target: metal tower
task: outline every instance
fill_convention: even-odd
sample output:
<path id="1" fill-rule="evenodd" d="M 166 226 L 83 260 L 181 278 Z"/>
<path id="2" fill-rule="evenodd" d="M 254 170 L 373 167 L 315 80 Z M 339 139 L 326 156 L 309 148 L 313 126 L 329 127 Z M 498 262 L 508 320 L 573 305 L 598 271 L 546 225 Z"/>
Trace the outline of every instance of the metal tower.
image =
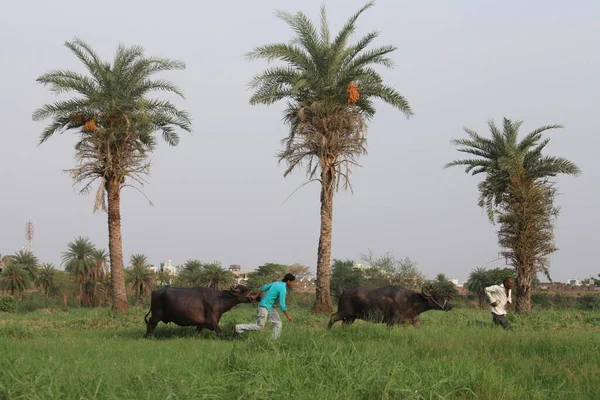
<path id="1" fill-rule="evenodd" d="M 33 223 L 30 221 L 28 221 L 25 226 L 25 243 L 24 250 L 26 251 L 33 252 L 34 227 Z"/>

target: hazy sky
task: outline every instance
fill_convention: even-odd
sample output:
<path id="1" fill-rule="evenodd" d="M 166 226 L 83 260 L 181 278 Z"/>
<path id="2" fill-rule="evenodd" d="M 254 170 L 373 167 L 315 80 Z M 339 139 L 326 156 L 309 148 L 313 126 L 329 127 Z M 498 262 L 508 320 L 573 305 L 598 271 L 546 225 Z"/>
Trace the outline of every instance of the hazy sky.
<path id="1" fill-rule="evenodd" d="M 24 245 L 24 224 L 30 219 L 35 225 L 34 249 L 41 261 L 58 264 L 68 242 L 78 235 L 89 236 L 97 246 L 107 247 L 107 214 L 92 214 L 94 195 L 81 196 L 63 171 L 73 166 L 75 134 L 64 134 L 37 148 L 37 141 L 45 124 L 31 122 L 32 110 L 55 99 L 34 79 L 49 69 L 84 69 L 63 43 L 76 36 L 85 40 L 106 59 L 111 59 L 119 42 L 143 45 L 148 54 L 185 60 L 188 69 L 164 75 L 182 88 L 187 98 L 176 103 L 193 115 L 194 133 L 181 135 L 180 146 L 172 148 L 161 144 L 153 157 L 152 174 L 144 191 L 154 203 L 153 207 L 135 190 L 125 189 L 122 195 L 123 243 L 126 261 L 132 253 L 144 253 L 153 264 L 170 259 L 177 265 L 190 258 L 241 265 L 245 271 L 267 262 L 300 263 L 315 267 L 319 230 L 319 184 L 308 184 L 284 203 L 289 194 L 305 181 L 302 171 L 283 179 L 284 165 L 277 165 L 276 153 L 287 130 L 281 121 L 281 106 L 248 106 L 248 80 L 266 66 L 261 62 L 246 62 L 244 54 L 260 44 L 289 41 L 293 32 L 272 14 L 276 8 L 291 12 L 300 10 L 317 19 L 321 1 L 108 1 L 0 1 L 0 41 L 2 93 L 0 100 L 0 254 L 14 253 Z M 600 171 L 594 156 L 600 145 L 598 110 L 600 103 L 600 1 L 417 1 L 381 0 L 358 21 L 358 35 L 377 28 L 381 34 L 376 44 L 393 44 L 399 48 L 392 55 L 397 67 L 381 71 L 385 79 L 408 99 L 417 115 L 409 120 L 387 105 L 381 104 L 369 129 L 369 152 L 352 176 L 354 194 L 340 192 L 334 203 L 333 257 L 357 260 L 371 248 L 377 255 L 390 251 L 398 258 L 410 256 L 429 278 L 440 272 L 463 281 L 474 267 L 484 265 L 498 256 L 496 229 L 477 205 L 477 179 L 465 174 L 461 168 L 442 170 L 445 163 L 461 156 L 448 142 L 463 135 L 463 125 L 487 133 L 486 120 L 505 117 L 523 120 L 523 134 L 541 125 L 559 123 L 566 128 L 552 133 L 547 152 L 574 160 L 584 172 L 580 178 L 559 177 L 561 214 L 557 223 L 556 242 L 559 249 L 552 258 L 553 280 L 580 279 L 600 273 L 596 248 L 600 243 Z M 329 1 L 327 7 L 333 31 L 364 3 L 360 0 Z M 503 260 L 487 266 L 504 266 Z"/>

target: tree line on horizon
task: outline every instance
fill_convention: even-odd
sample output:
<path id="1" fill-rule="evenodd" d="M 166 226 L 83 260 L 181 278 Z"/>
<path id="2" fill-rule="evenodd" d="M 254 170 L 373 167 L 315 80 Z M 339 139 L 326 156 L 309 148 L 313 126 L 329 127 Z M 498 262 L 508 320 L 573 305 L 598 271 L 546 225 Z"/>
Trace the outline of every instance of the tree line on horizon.
<path id="1" fill-rule="evenodd" d="M 12 255 L 3 257 L 0 261 L 0 290 L 11 294 L 19 302 L 24 292 L 34 290 L 44 296 L 46 307 L 50 297 L 60 298 L 65 306 L 72 300 L 80 307 L 99 307 L 110 305 L 113 294 L 109 258 L 105 249 L 99 249 L 86 237 L 78 237 L 67 244 L 67 251 L 61 254 L 61 271 L 52 264 L 40 262 L 33 252 L 21 250 Z M 215 289 L 223 289 L 237 281 L 236 275 L 222 267 L 220 262 L 203 262 L 197 259 L 189 259 L 183 264 L 175 267 L 177 273 L 173 274 L 161 263 L 155 272 L 144 254 L 136 253 L 131 255 L 128 265 L 125 269 L 126 294 L 132 304 L 143 305 L 149 298 L 151 291 L 169 285 L 184 287 L 205 286 Z M 265 283 L 280 279 L 287 271 L 301 279 L 309 277 L 311 272 L 309 267 L 298 264 L 289 265 L 270 263 L 266 263 L 250 274 L 249 283 L 258 288 Z"/>
<path id="2" fill-rule="evenodd" d="M 330 313 L 333 309 L 331 297 L 331 255 L 334 194 L 339 190 L 351 189 L 350 173 L 367 150 L 367 123 L 376 116 L 375 100 L 380 100 L 400 111 L 408 118 L 414 115 L 409 102 L 395 89 L 387 85 L 375 67 L 393 68 L 395 62 L 388 56 L 397 49 L 394 45 L 373 46 L 379 32 L 369 32 L 354 42 L 350 42 L 360 15 L 375 5 L 372 0 L 351 16 L 337 33 L 330 32 L 325 6 L 321 8 L 320 24 L 316 25 L 302 11 L 295 14 L 279 12 L 275 15 L 295 32 L 290 42 L 260 45 L 246 55 L 247 59 L 279 63 L 258 74 L 249 82 L 253 92 L 249 100 L 250 105 L 269 105 L 285 100 L 284 122 L 289 129 L 277 158 L 287 166 L 284 176 L 299 168 L 305 168 L 308 182 L 320 183 L 320 231 L 317 251 L 316 296 L 313 313 Z M 34 121 L 51 120 L 40 136 L 40 145 L 55 135 L 70 131 L 78 135 L 74 168 L 68 170 L 75 184 L 83 184 L 82 193 L 89 193 L 96 184 L 94 211 L 107 211 L 108 220 L 111 302 L 114 310 L 126 311 L 128 307 L 125 270 L 122 251 L 120 201 L 123 187 L 143 185 L 150 170 L 150 156 L 156 147 L 158 133 L 169 146 L 179 144 L 178 131 L 190 132 L 192 128 L 190 115 L 170 101 L 148 96 L 157 92 L 184 97 L 183 92 L 169 80 L 153 78 L 159 72 L 186 69 L 182 61 L 146 56 L 143 47 L 119 45 L 112 61 L 105 61 L 83 40 L 76 38 L 64 44 L 84 65 L 86 73 L 59 69 L 48 71 L 36 79 L 57 96 L 74 92 L 77 96 L 42 106 L 33 112 Z M 489 121 L 490 135 L 482 135 L 466 127 L 467 138 L 452 141 L 459 151 L 471 158 L 449 162 L 446 167 L 463 165 L 471 175 L 484 174 L 479 186 L 479 206 L 486 209 L 490 222 L 498 225 L 498 243 L 505 257 L 516 272 L 517 312 L 530 311 L 532 282 L 538 272 L 550 273 L 548 257 L 557 250 L 554 241 L 554 223 L 558 214 L 555 198 L 557 190 L 555 177 L 561 174 L 577 176 L 581 172 L 574 163 L 563 158 L 545 155 L 544 150 L 550 139 L 543 134 L 561 125 L 542 126 L 520 138 L 521 122 L 504 118 L 501 126 Z"/>
<path id="3" fill-rule="evenodd" d="M 112 290 L 106 250 L 96 248 L 87 237 L 78 237 L 67 244 L 67 251 L 62 253 L 62 271 L 50 263 L 41 263 L 31 251 L 19 251 L 0 260 L 0 290 L 11 294 L 18 304 L 25 292 L 36 292 L 43 296 L 45 308 L 49 306 L 49 299 L 58 299 L 64 306 L 93 307 L 103 307 L 111 304 Z M 450 300 L 455 300 L 460 297 L 456 285 L 441 272 L 429 281 L 410 258 L 397 259 L 389 252 L 379 256 L 370 251 L 360 257 L 365 266 L 349 259 L 334 259 L 331 266 L 330 292 L 337 299 L 345 288 L 358 285 L 376 287 L 388 285 L 398 285 L 418 291 L 425 285 L 438 294 Z M 131 255 L 125 274 L 128 303 L 140 306 L 147 305 L 152 291 L 166 286 L 189 287 L 205 286 L 222 291 L 239 280 L 230 270 L 222 267 L 220 261 L 204 262 L 197 259 L 189 259 L 184 263 L 175 267 L 176 273 L 172 273 L 161 264 L 156 268 L 151 267 L 144 254 L 137 253 Z M 489 269 L 478 267 L 473 269 L 463 287 L 469 294 L 467 300 L 476 299 L 480 309 L 486 308 L 484 287 L 500 283 L 506 276 L 516 279 L 515 268 L 499 268 Z M 253 290 L 259 289 L 262 285 L 279 280 L 285 273 L 292 273 L 299 279 L 313 278 L 309 267 L 299 264 L 290 265 L 268 262 L 251 271 L 243 284 Z M 600 280 L 592 277 L 583 281 L 600 287 Z M 540 288 L 537 276 L 532 283 L 534 289 Z"/>

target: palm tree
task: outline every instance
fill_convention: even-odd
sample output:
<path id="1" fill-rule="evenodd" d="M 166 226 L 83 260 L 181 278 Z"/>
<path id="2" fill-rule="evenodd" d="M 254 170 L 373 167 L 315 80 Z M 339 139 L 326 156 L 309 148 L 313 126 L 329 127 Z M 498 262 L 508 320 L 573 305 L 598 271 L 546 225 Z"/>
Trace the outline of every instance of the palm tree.
<path id="1" fill-rule="evenodd" d="M 74 276 L 79 285 L 79 299 L 80 305 L 84 293 L 84 289 L 93 272 L 96 270 L 96 263 L 94 259 L 95 249 L 89 238 L 79 236 L 74 241 L 67 243 L 68 251 L 63 253 L 62 258 L 62 264 L 66 272 L 67 272 Z"/>
<path id="2" fill-rule="evenodd" d="M 122 189 L 135 183 L 142 184 L 150 166 L 148 158 L 156 146 L 155 132 L 160 131 L 165 142 L 169 145 L 178 145 L 179 138 L 175 128 L 192 131 L 189 115 L 168 101 L 147 97 L 154 91 L 170 92 L 183 97 L 179 89 L 167 80 L 151 78 L 158 72 L 185 69 L 184 63 L 167 59 L 145 56 L 143 48 L 138 46 L 128 47 L 119 44 L 113 62 L 103 62 L 88 44 L 78 39 L 64 43 L 84 65 L 90 74 L 86 75 L 66 70 L 53 70 L 37 78 L 37 82 L 50 86 L 50 90 L 56 94 L 77 93 L 77 97 L 42 106 L 33 113 L 33 119 L 37 121 L 50 118 L 52 122 L 42 133 L 40 143 L 44 142 L 56 133 L 74 131 L 80 137 L 75 147 L 77 166 L 69 171 L 75 183 L 85 183 L 81 193 L 88 193 L 93 182 L 98 182 L 94 212 L 101 209 L 108 212 L 109 247 L 114 311 L 126 311 L 128 307 L 126 294 L 122 248 L 120 199 Z"/>
<path id="3" fill-rule="evenodd" d="M 202 269 L 203 271 L 203 264 L 200 260 L 194 259 L 188 259 L 183 266 L 179 267 L 180 270 L 177 279 L 182 285 L 187 286 L 197 286 L 203 284 Z"/>
<path id="4" fill-rule="evenodd" d="M 202 269 L 201 274 L 201 278 L 205 285 L 214 289 L 218 289 L 220 285 L 224 285 L 229 284 L 234 282 L 235 278 L 234 274 L 230 271 L 226 270 L 221 267 L 220 263 L 213 263 L 209 264 L 205 264 Z"/>
<path id="5" fill-rule="evenodd" d="M 141 263 L 141 261 L 145 261 L 146 256 L 143 256 L 143 260 L 139 259 L 135 260 L 137 262 L 133 264 L 133 255 L 131 261 L 132 266 L 126 270 L 127 280 L 129 291 L 136 295 L 137 303 L 139 305 L 143 305 L 143 297 L 150 294 L 156 283 L 156 277 L 153 271 L 145 263 Z"/>
<path id="6" fill-rule="evenodd" d="M 132 254 L 130 258 L 130 264 L 131 268 L 140 266 L 143 267 L 147 267 L 148 265 L 147 258 L 145 255 L 141 254 Z"/>
<path id="7" fill-rule="evenodd" d="M 28 273 L 30 282 L 34 282 L 37 276 L 39 264 L 39 260 L 31 251 L 27 250 L 20 250 L 13 255 L 10 260 L 11 263 L 18 264 L 22 266 L 24 270 Z"/>
<path id="8" fill-rule="evenodd" d="M 91 254 L 94 266 L 88 276 L 84 291 L 86 304 L 97 307 L 101 306 L 106 301 L 107 295 L 107 286 L 106 288 L 108 274 L 109 256 L 108 252 L 104 249 L 96 249 L 96 247 Z"/>
<path id="9" fill-rule="evenodd" d="M 485 268 L 481 267 L 477 267 L 470 273 L 466 285 L 469 292 L 476 295 L 478 299 L 478 304 L 480 309 L 482 309 L 485 298 L 485 289 L 488 285 L 488 272 Z"/>
<path id="10" fill-rule="evenodd" d="M 90 275 L 91 280 L 103 282 L 108 273 L 109 267 L 108 269 L 109 261 L 109 256 L 108 252 L 104 249 L 97 249 L 95 248 L 92 252 L 91 257 L 94 263 L 94 267 Z"/>
<path id="11" fill-rule="evenodd" d="M 316 300 L 312 312 L 329 313 L 333 310 L 330 294 L 330 266 L 333 208 L 333 197 L 342 182 L 344 188 L 350 188 L 349 174 L 352 166 L 356 166 L 359 156 L 366 153 L 366 121 L 374 117 L 375 111 L 373 100 L 380 99 L 403 112 L 407 117 L 412 115 L 410 105 L 396 90 L 384 84 L 381 75 L 371 67 L 378 65 L 391 68 L 394 62 L 387 55 L 397 49 L 390 45 L 368 49 L 378 35 L 377 31 L 369 33 L 352 45 L 348 42 L 355 29 L 356 21 L 363 12 L 373 6 L 375 2 L 369 2 L 351 17 L 334 38 L 330 34 L 325 9 L 321 8 L 321 20 L 320 31 L 301 11 L 294 15 L 277 11 L 277 16 L 288 24 L 297 35 L 290 43 L 276 43 L 258 47 L 248 54 L 248 59 L 264 59 L 270 62 L 278 59 L 286 65 L 269 68 L 254 77 L 250 85 L 255 91 L 250 100 L 250 104 L 270 104 L 286 99 L 288 104 L 283 118 L 290 128 L 289 134 L 284 140 L 284 148 L 279 154 L 279 160 L 287 163 L 286 176 L 298 167 L 305 166 L 309 182 L 315 180 L 321 182 L 321 224 L 317 258 Z"/>
<path id="12" fill-rule="evenodd" d="M 53 264 L 46 263 L 41 266 L 36 281 L 36 285 L 41 289 L 44 294 L 46 308 L 48 305 L 48 299 L 50 291 L 53 289 L 55 283 L 54 281 L 56 270 Z"/>
<path id="13" fill-rule="evenodd" d="M 0 275 L 0 289 L 8 291 L 14 296 L 16 295 L 20 300 L 22 292 L 29 288 L 31 284 L 30 275 L 21 264 L 11 262 L 7 265 L 5 267 Z"/>
<path id="14" fill-rule="evenodd" d="M 169 270 L 165 268 L 165 263 L 161 263 L 160 262 L 159 267 L 157 274 L 157 284 L 158 288 L 161 288 L 165 286 L 170 286 L 173 282 L 175 279 L 175 275 L 171 274 Z"/>
<path id="15" fill-rule="evenodd" d="M 542 137 L 543 132 L 562 127 L 558 125 L 543 126 L 528 134 L 519 142 L 518 135 L 522 121 L 514 121 L 504 118 L 502 130 L 492 121 L 488 122 L 492 138 L 482 137 L 472 130 L 465 127 L 468 139 L 452 140 L 454 145 L 459 147 L 458 151 L 477 157 L 450 162 L 446 167 L 461 165 L 467 166 L 465 172 L 475 175 L 484 173 L 485 177 L 478 187 L 480 192 L 479 205 L 487 210 L 490 221 L 500 223 L 499 244 L 506 250 L 502 253 L 517 271 L 517 291 L 516 312 L 528 312 L 531 308 L 530 298 L 533 279 L 540 270 L 549 276 L 548 255 L 555 251 L 553 229 L 553 219 L 559 214 L 553 203 L 556 191 L 555 183 L 552 179 L 559 174 L 580 175 L 580 170 L 574 163 L 564 158 L 542 155 L 543 150 L 551 139 Z"/>

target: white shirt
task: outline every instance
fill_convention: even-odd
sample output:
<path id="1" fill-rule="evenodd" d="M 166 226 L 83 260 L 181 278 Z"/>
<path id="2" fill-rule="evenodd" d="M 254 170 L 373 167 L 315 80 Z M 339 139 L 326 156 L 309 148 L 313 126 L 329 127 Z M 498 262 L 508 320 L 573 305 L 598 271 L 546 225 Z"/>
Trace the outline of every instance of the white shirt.
<path id="1" fill-rule="evenodd" d="M 511 294 L 512 290 L 509 289 L 507 297 L 506 293 L 505 288 L 503 284 L 499 285 L 495 285 L 485 288 L 485 292 L 490 302 L 491 303 L 498 302 L 497 307 L 491 306 L 491 312 L 497 315 L 506 315 L 507 313 L 505 309 L 506 304 L 511 303 Z"/>

